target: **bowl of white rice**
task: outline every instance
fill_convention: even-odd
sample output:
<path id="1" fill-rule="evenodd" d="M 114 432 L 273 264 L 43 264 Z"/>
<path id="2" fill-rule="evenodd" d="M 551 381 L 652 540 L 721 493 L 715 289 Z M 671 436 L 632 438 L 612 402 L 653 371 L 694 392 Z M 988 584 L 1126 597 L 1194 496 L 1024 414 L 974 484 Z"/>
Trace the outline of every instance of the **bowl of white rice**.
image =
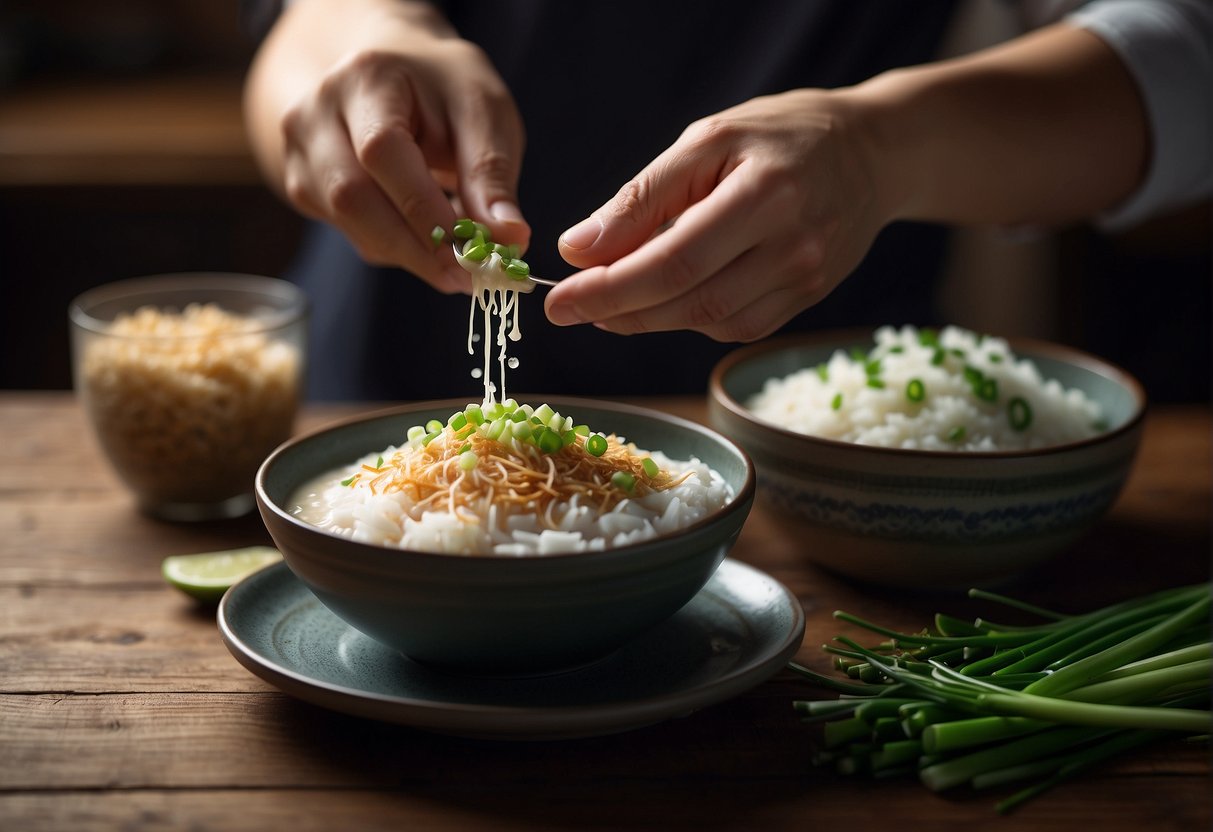
<path id="1" fill-rule="evenodd" d="M 462 673 L 505 675 L 555 672 L 592 662 L 639 636 L 676 612 L 700 590 L 716 570 L 742 528 L 755 496 L 755 473 L 749 457 L 734 443 L 706 427 L 659 412 L 603 401 L 550 398 L 541 403 L 422 402 L 355 417 L 289 441 L 268 457 L 257 474 L 256 495 L 263 519 L 291 570 L 328 608 L 354 628 L 416 660 Z"/>
<path id="2" fill-rule="evenodd" d="M 1140 440 L 1146 407 L 1144 389 L 1128 373 L 1094 356 L 1058 344 L 984 336 L 958 327 L 932 329 L 909 326 L 786 337 L 742 348 L 723 359 L 711 375 L 709 404 L 712 426 L 739 442 L 758 468 L 759 504 L 770 510 L 804 558 L 842 575 L 867 581 L 932 589 L 960 589 L 1004 582 L 1073 545 L 1115 502 L 1131 468 Z"/>

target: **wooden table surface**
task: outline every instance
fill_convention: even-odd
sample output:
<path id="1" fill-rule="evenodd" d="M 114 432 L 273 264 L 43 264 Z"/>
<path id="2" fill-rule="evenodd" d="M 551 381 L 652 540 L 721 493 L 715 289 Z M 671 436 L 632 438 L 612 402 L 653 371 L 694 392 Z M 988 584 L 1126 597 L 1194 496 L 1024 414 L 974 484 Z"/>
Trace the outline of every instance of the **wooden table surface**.
<path id="1" fill-rule="evenodd" d="M 189 829 L 240 830 L 632 828 L 852 829 L 867 825 L 929 830 L 1189 830 L 1210 828 L 1210 768 L 1207 748 L 1173 744 L 1145 750 L 1056 789 L 1005 819 L 992 813 L 997 794 L 933 794 L 914 781 L 844 779 L 809 762 L 816 730 L 797 721 L 790 702 L 821 694 L 785 671 L 738 698 L 674 721 L 614 736 L 574 741 L 535 743 L 454 739 L 334 713 L 290 698 L 244 670 L 221 644 L 212 609 L 198 606 L 160 580 L 160 561 L 165 556 L 269 541 L 257 518 L 207 525 L 170 525 L 142 517 L 104 465 L 72 396 L 62 393 L 0 393 L 0 830 Z M 1142 453 L 1126 492 L 1100 527 L 1051 566 L 1025 576 L 1012 593 L 1047 606 L 1078 610 L 1151 589 L 1208 579 L 1210 561 L 1210 410 L 1206 407 L 1156 407 L 1149 417 Z M 842 630 L 829 614 L 839 607 L 906 629 L 924 626 L 934 611 L 973 612 L 968 601 L 861 587 L 821 572 L 803 561 L 796 544 L 759 505 L 731 555 L 765 570 L 789 586 L 806 609 L 808 629 L 798 660 L 825 670 L 818 645 Z M 704 405 L 696 400 L 659 400 L 655 406 L 703 420 Z M 299 427 L 305 430 L 352 408 L 309 408 Z"/>

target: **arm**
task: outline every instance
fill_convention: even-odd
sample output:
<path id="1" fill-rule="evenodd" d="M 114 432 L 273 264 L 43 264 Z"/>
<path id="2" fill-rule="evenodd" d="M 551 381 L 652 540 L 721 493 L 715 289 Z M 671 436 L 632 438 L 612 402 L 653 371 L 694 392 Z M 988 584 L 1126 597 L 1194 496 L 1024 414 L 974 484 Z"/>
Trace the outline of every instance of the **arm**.
<path id="1" fill-rule="evenodd" d="M 530 233 L 517 208 L 515 192 L 524 141 L 521 123 L 509 93 L 480 49 L 460 39 L 430 3 L 392 0 L 298 0 L 289 4 L 262 45 L 247 78 L 245 93 L 246 120 L 255 154 L 269 182 L 303 213 L 339 227 L 367 261 L 405 267 L 444 292 L 466 290 L 468 279 L 455 263 L 447 245 L 435 249 L 429 235 L 437 224 L 449 229 L 457 213 L 470 215 L 491 225 L 498 239 L 525 244 Z"/>
<path id="2" fill-rule="evenodd" d="M 748 102 L 692 125 L 677 142 L 626 185 L 615 198 L 561 238 L 561 254 L 585 271 L 548 293 L 548 317 L 560 325 L 587 321 L 617 333 L 687 328 L 723 341 L 760 339 L 823 298 L 855 268 L 884 224 L 900 219 L 993 224 L 1054 224 L 1074 221 L 1110 209 L 1133 192 L 1146 174 L 1149 149 L 1147 116 L 1137 87 L 1118 55 L 1093 33 L 1063 22 L 995 48 L 953 60 L 890 72 L 855 87 L 833 91 L 801 90 Z M 660 236 L 651 236 L 674 217 L 678 222 Z"/>

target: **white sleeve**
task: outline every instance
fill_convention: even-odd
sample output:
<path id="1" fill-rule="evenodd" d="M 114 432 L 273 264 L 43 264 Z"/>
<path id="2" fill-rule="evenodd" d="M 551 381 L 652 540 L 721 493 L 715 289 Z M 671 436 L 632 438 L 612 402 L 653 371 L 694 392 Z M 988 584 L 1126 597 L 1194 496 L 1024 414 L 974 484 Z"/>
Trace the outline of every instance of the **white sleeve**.
<path id="1" fill-rule="evenodd" d="M 1064 18 L 1069 23 L 1087 29 L 1103 39 L 1123 60 L 1139 88 L 1147 112 L 1151 134 L 1151 157 L 1144 182 L 1126 201 L 1099 219 L 1102 226 L 1113 229 L 1127 227 L 1154 215 L 1213 194 L 1213 129 L 1210 124 L 1213 107 L 1213 3 L 1208 0 L 1094 0 Z"/>

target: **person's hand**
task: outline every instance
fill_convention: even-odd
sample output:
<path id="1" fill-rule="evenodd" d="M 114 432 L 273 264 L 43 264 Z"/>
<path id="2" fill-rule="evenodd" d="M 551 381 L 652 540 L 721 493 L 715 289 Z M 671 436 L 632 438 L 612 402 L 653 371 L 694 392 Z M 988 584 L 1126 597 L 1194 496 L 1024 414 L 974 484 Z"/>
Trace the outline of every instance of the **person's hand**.
<path id="1" fill-rule="evenodd" d="M 866 144 L 853 123 L 851 105 L 836 93 L 802 90 L 756 99 L 689 125 L 680 138 L 591 216 L 563 234 L 558 245 L 564 259 L 583 270 L 549 291 L 545 304 L 550 321 L 562 325 L 587 322 L 619 334 L 681 329 L 696 330 L 718 341 L 751 341 L 768 335 L 799 312 L 823 299 L 860 262 L 888 217 L 878 203 Z"/>
<path id="2" fill-rule="evenodd" d="M 453 259 L 448 237 L 437 247 L 430 236 L 436 225 L 449 230 L 457 216 L 470 216 L 489 225 L 498 241 L 525 246 L 531 233 L 517 207 L 516 188 L 524 141 L 522 122 L 508 90 L 480 48 L 455 37 L 436 37 L 416 30 L 393 32 L 390 24 L 377 33 L 374 42 L 336 63 L 287 110 L 282 121 L 282 190 L 300 212 L 338 227 L 367 262 L 403 267 L 443 292 L 469 291 L 470 281 Z"/>

